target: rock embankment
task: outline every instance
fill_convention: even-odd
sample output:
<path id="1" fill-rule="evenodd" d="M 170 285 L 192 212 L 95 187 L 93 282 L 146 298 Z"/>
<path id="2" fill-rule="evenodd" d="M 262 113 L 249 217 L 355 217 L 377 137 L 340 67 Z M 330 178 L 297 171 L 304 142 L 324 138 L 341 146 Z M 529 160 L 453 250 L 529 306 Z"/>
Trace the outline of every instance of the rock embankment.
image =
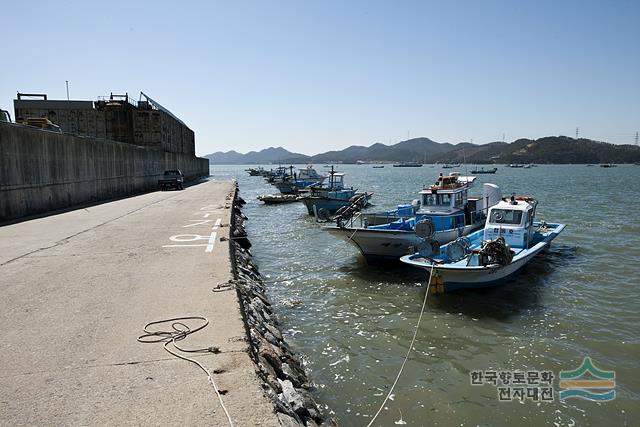
<path id="1" fill-rule="evenodd" d="M 309 377 L 303 366 L 300 356 L 293 351 L 283 338 L 277 317 L 266 295 L 266 287 L 259 272 L 252 259 L 250 249 L 251 245 L 245 229 L 246 216 L 242 214 L 241 208 L 246 202 L 239 196 L 236 188 L 231 223 L 231 237 L 230 245 L 232 265 L 236 289 L 240 300 L 252 357 L 257 367 L 256 371 L 263 384 L 264 391 L 273 403 L 281 423 L 286 426 L 317 426 L 324 421 L 317 404 L 309 392 L 311 385 Z"/>

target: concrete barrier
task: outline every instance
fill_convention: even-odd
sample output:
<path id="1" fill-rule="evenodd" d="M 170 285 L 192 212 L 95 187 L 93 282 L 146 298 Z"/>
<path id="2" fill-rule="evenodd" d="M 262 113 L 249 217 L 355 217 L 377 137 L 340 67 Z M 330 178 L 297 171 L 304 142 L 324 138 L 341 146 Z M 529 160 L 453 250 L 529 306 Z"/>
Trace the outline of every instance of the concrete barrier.
<path id="1" fill-rule="evenodd" d="M 181 169 L 187 181 L 210 175 L 208 160 L 188 154 L 172 153 L 161 150 L 101 139 L 63 134 L 14 124 L 0 123 L 0 222 L 62 208 L 132 195 L 157 189 L 157 181 L 166 169 Z"/>

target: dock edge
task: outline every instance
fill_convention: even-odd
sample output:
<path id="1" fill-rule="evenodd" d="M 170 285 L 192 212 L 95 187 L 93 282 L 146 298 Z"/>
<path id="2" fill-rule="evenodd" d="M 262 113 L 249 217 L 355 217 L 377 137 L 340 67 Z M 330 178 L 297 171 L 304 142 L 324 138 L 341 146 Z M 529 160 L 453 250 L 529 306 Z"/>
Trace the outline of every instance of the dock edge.
<path id="1" fill-rule="evenodd" d="M 247 236 L 245 225 L 247 218 L 242 212 L 242 206 L 247 203 L 239 196 L 239 189 L 236 182 L 233 198 L 233 204 L 231 216 L 231 238 L 229 242 L 232 273 L 239 301 L 247 335 L 250 355 L 256 366 L 256 373 L 261 382 L 265 394 L 272 403 L 281 424 L 285 426 L 317 426 L 323 422 L 324 418 L 317 404 L 309 392 L 312 383 L 299 355 L 286 343 L 281 332 L 279 322 L 267 297 L 265 284 L 253 260 L 250 250 L 251 244 Z"/>

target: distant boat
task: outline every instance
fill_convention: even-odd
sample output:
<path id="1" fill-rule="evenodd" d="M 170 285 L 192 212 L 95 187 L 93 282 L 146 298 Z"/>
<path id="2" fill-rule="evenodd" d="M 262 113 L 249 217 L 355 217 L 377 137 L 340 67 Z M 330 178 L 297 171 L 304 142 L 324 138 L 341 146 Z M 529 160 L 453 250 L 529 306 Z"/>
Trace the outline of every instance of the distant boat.
<path id="1" fill-rule="evenodd" d="M 373 166 L 373 168 L 383 168 L 386 166 L 382 165 L 377 165 L 379 166 Z"/>
<path id="2" fill-rule="evenodd" d="M 444 164 L 443 163 L 442 168 L 446 169 L 453 168 L 458 168 L 460 167 L 460 163 L 454 163 L 452 164 Z"/>
<path id="3" fill-rule="evenodd" d="M 290 194 L 279 194 L 277 195 L 270 194 L 266 195 L 261 195 L 256 198 L 266 204 L 277 204 L 294 202 L 298 200 L 299 196 Z"/>
<path id="4" fill-rule="evenodd" d="M 393 167 L 422 167 L 423 165 L 423 164 L 415 162 L 401 162 L 403 163 L 395 164 L 394 163 Z"/>
<path id="5" fill-rule="evenodd" d="M 253 168 L 245 169 L 245 171 L 249 172 L 249 175 L 252 176 L 264 176 L 265 172 L 265 171 L 263 167 L 259 167 L 257 168 Z"/>
<path id="6" fill-rule="evenodd" d="M 526 166 L 523 164 L 510 164 L 505 167 L 514 168 L 523 168 Z"/>
<path id="7" fill-rule="evenodd" d="M 472 174 L 494 174 L 498 171 L 497 167 L 491 168 L 493 169 L 489 169 L 485 170 L 483 167 L 479 169 L 477 167 L 476 169 L 471 171 Z"/>
<path id="8" fill-rule="evenodd" d="M 617 165 L 616 164 L 608 163 L 602 163 L 604 164 L 600 164 L 600 167 L 606 168 L 610 168 L 617 167 Z"/>

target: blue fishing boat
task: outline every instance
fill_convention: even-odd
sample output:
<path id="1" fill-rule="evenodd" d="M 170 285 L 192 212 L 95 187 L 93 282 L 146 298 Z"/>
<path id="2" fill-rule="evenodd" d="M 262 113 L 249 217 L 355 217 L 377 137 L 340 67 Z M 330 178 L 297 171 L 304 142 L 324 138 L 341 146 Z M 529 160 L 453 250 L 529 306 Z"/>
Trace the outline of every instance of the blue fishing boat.
<path id="1" fill-rule="evenodd" d="M 490 208 L 484 228 L 469 235 L 442 246 L 437 251 L 428 245 L 419 246 L 419 251 L 411 255 L 402 256 L 401 261 L 409 265 L 425 269 L 431 273 L 430 282 L 430 290 L 437 293 L 453 291 L 461 289 L 472 289 L 496 286 L 506 283 L 540 252 L 549 246 L 551 242 L 564 230 L 566 224 L 539 222 L 534 221 L 537 205 L 537 201 L 529 197 L 513 197 L 509 200 L 504 200 Z"/>
<path id="2" fill-rule="evenodd" d="M 306 207 L 309 214 L 317 217 L 323 220 L 327 220 L 331 214 L 337 211 L 341 208 L 349 206 L 356 202 L 361 208 L 367 205 L 372 193 L 358 192 L 356 189 L 344 187 L 344 173 L 336 172 L 332 168 L 329 174 L 327 185 L 315 185 L 308 187 L 300 193 L 301 195 L 299 199 Z"/>
<path id="3" fill-rule="evenodd" d="M 272 183 L 282 194 L 292 194 L 296 193 L 300 190 L 315 184 L 321 183 L 328 177 L 318 174 L 317 172 L 310 164 L 305 168 L 301 169 L 297 172 L 293 172 L 293 166 L 291 166 L 288 174 L 279 178 L 274 180 Z"/>
<path id="4" fill-rule="evenodd" d="M 336 225 L 323 227 L 324 230 L 347 241 L 355 246 L 370 263 L 381 261 L 396 261 L 402 256 L 413 252 L 412 248 L 423 243 L 424 239 L 416 233 L 416 228 L 429 229 L 430 244 L 436 247 L 477 230 L 483 226 L 488 208 L 501 200 L 500 188 L 493 184 L 484 184 L 482 197 L 469 197 L 468 192 L 477 177 L 469 176 L 464 177 L 454 173 L 447 176 L 440 175 L 435 184 L 425 187 L 419 194 L 420 198 L 409 204 L 398 205 L 397 209 L 375 213 L 363 213 L 345 221 L 338 216 Z"/>

